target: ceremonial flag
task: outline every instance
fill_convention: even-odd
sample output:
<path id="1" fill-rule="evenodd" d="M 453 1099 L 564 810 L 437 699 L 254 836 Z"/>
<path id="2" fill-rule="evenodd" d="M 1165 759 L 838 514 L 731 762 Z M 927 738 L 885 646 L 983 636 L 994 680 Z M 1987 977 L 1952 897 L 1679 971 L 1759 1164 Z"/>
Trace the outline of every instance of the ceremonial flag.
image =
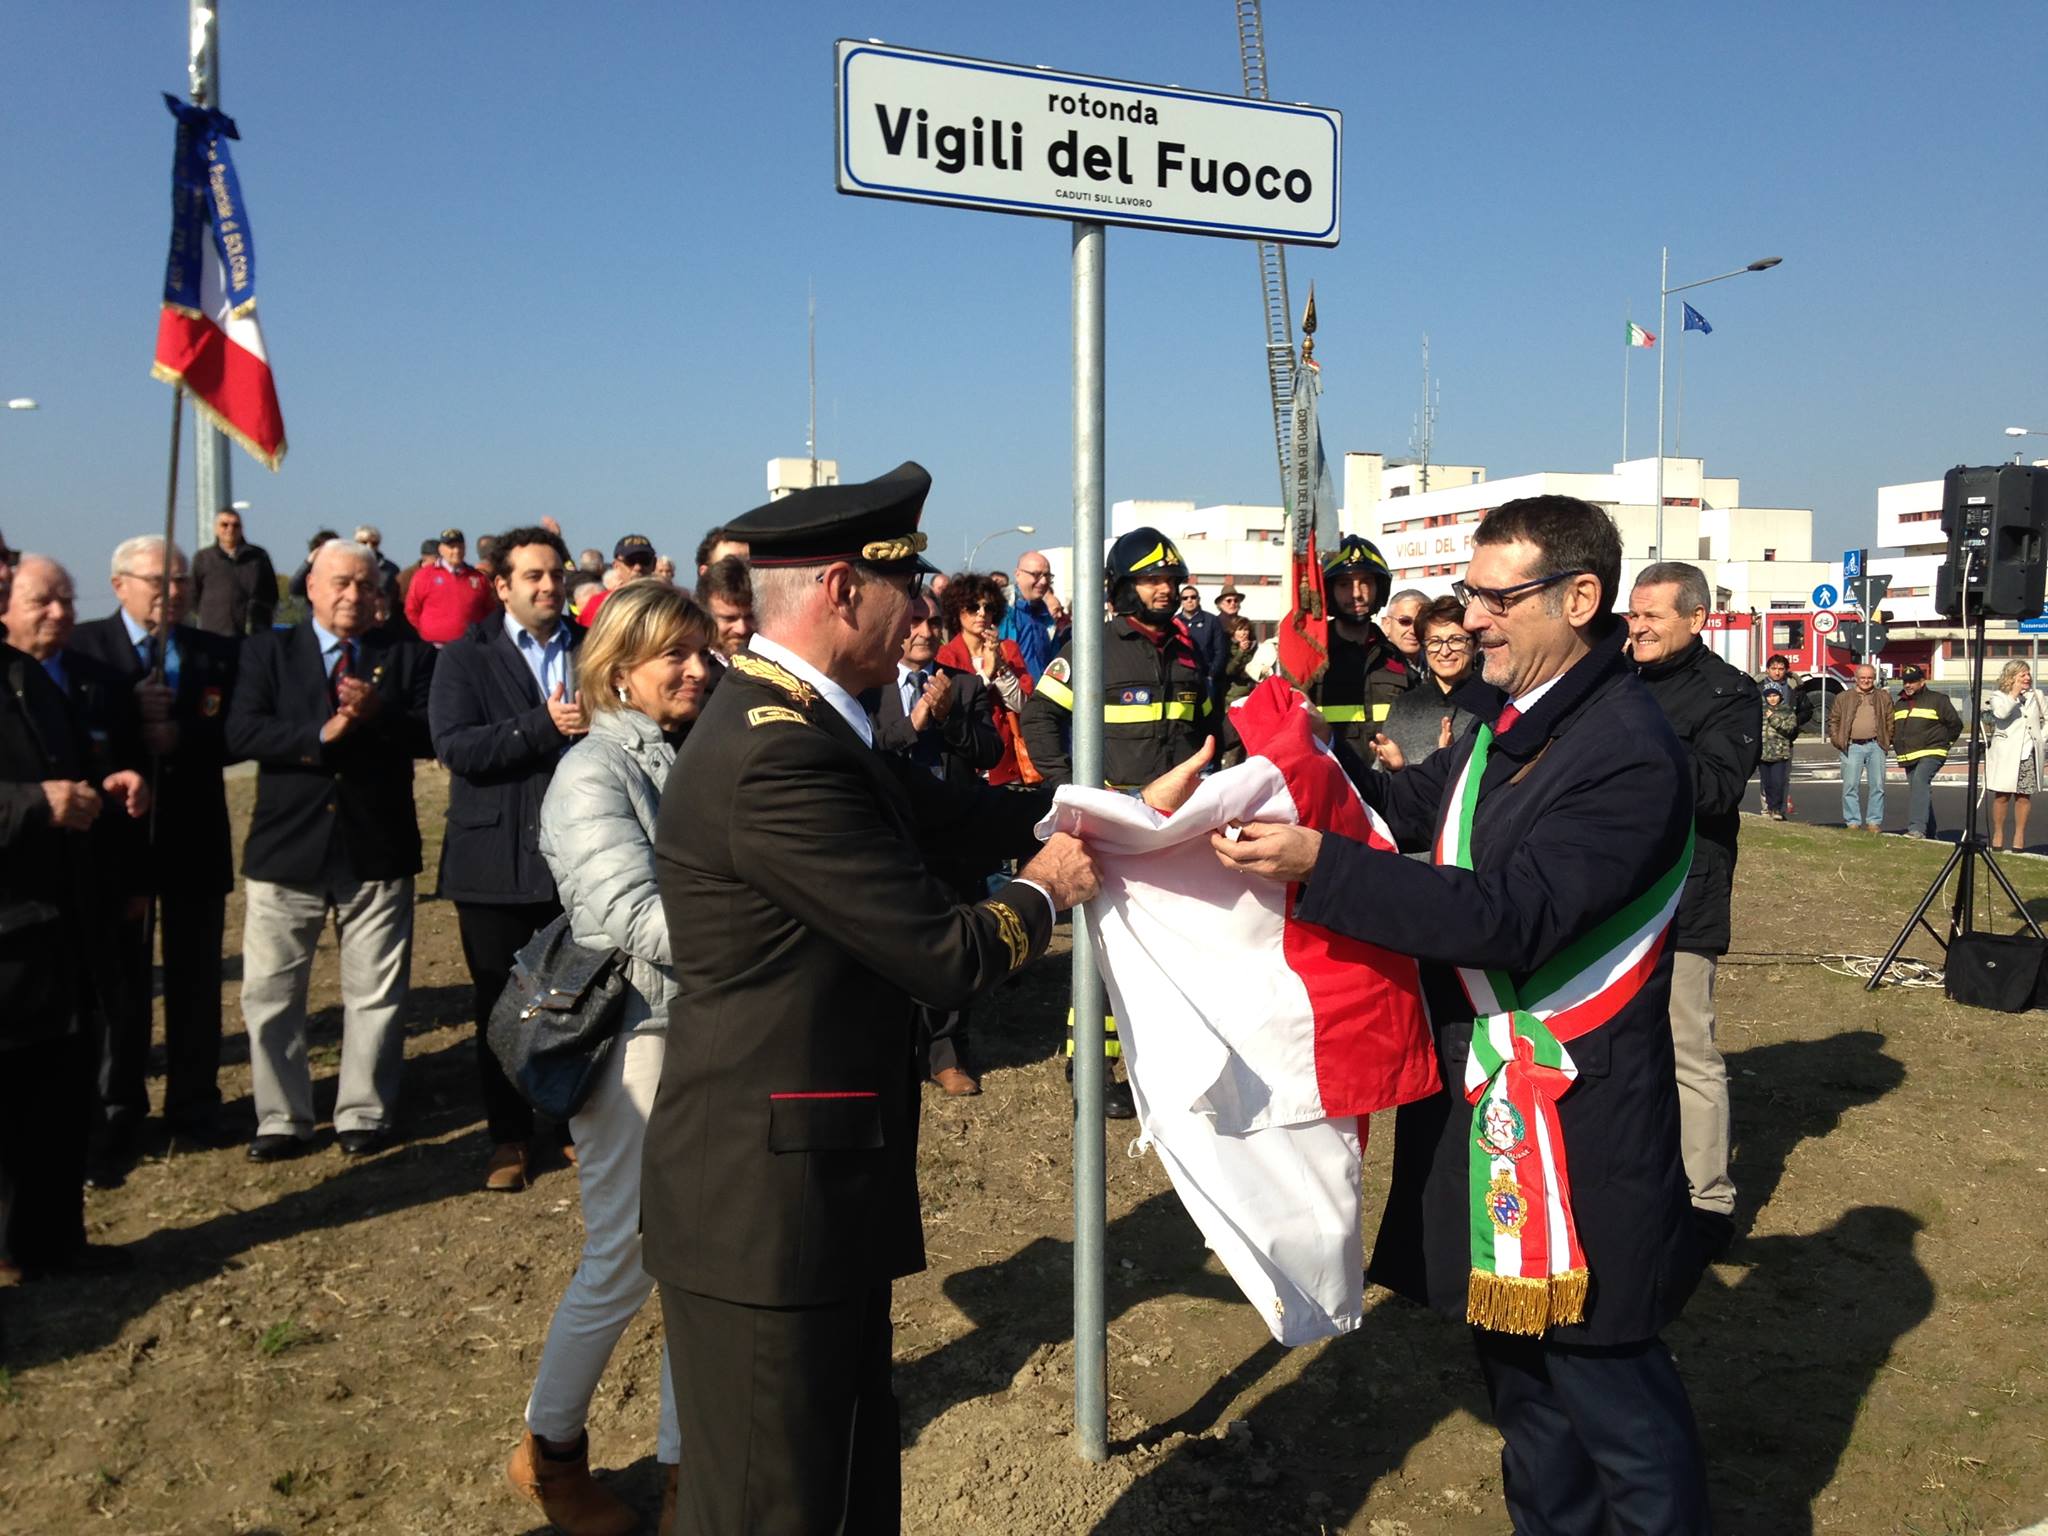
<path id="1" fill-rule="evenodd" d="M 1704 334 L 1711 334 L 1714 327 L 1689 303 L 1683 303 L 1684 317 L 1683 329 L 1688 331 L 1697 330 Z"/>
<path id="2" fill-rule="evenodd" d="M 1655 346 L 1656 336 L 1640 325 L 1630 322 L 1627 327 L 1627 346 L 1634 348 L 1649 348 Z"/>
<path id="3" fill-rule="evenodd" d="M 1319 552 L 1336 547 L 1340 539 L 1336 493 L 1320 434 L 1317 401 L 1321 386 L 1320 367 L 1313 357 L 1313 335 L 1317 325 L 1313 289 L 1303 316 L 1304 343 L 1293 381 L 1289 473 L 1284 486 L 1290 555 L 1290 610 L 1278 631 L 1277 666 L 1286 679 L 1305 690 L 1320 678 L 1328 663 L 1328 623 Z"/>
<path id="4" fill-rule="evenodd" d="M 215 109 L 194 107 L 166 94 L 165 102 L 178 123 L 173 172 L 173 223 L 152 375 L 183 388 L 211 421 L 273 471 L 287 451 L 281 413 L 256 312 L 253 239 L 226 140 L 239 138 L 233 121 Z"/>
<path id="5" fill-rule="evenodd" d="M 1082 835 L 1099 862 L 1103 888 L 1081 914 L 1096 944 L 1144 1139 L 1157 1152 L 1186 1208 L 1277 1341 L 1287 1347 L 1355 1329 L 1362 1314 L 1360 1166 L 1366 1115 L 1439 1093 L 1441 1083 L 1415 960 L 1295 919 L 1301 887 L 1265 881 L 1223 865 L 1210 850 L 1210 833 L 1238 822 L 1262 821 L 1307 826 L 1392 853 L 1392 835 L 1313 734 L 1309 704 L 1277 677 L 1268 677 L 1229 711 L 1247 760 L 1208 777 L 1170 817 L 1117 792 L 1062 786 L 1038 831 Z"/>

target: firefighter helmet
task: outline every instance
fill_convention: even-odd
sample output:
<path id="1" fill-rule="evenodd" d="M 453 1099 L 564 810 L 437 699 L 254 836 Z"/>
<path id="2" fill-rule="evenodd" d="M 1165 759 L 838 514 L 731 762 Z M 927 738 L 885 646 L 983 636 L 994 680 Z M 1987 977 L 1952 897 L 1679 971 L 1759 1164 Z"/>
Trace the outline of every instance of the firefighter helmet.
<path id="1" fill-rule="evenodd" d="M 1392 573 L 1387 561 L 1374 543 L 1357 535 L 1345 535 L 1334 549 L 1324 554 L 1321 564 L 1325 581 L 1337 576 L 1364 576 L 1372 580 L 1373 593 L 1367 616 L 1381 609 L 1389 594 Z"/>
<path id="2" fill-rule="evenodd" d="M 1164 575 L 1177 587 L 1189 578 L 1186 563 L 1175 545 L 1155 528 L 1141 527 L 1117 539 L 1111 547 L 1105 562 L 1105 583 L 1114 611 L 1123 616 L 1139 612 L 1134 583 L 1139 576 Z"/>

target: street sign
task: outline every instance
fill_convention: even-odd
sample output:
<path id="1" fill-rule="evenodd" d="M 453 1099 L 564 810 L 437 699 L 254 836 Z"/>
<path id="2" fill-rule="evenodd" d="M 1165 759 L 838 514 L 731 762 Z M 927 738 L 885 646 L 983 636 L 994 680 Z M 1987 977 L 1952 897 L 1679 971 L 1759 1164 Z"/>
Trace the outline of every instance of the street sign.
<path id="1" fill-rule="evenodd" d="M 1844 551 L 1842 562 L 1844 585 L 1854 581 L 1862 576 L 1867 551 L 1862 549 Z"/>
<path id="2" fill-rule="evenodd" d="M 1860 606 L 1867 612 L 1872 612 L 1880 605 L 1893 579 L 1890 574 L 1873 572 L 1863 577 L 1861 583 Z"/>
<path id="3" fill-rule="evenodd" d="M 1832 633 L 1837 629 L 1838 621 L 1836 614 L 1823 608 L 1822 611 L 1816 612 L 1811 621 L 1812 630 L 1817 634 L 1825 636 Z M 1820 591 L 1832 591 L 1824 587 Z"/>
<path id="4" fill-rule="evenodd" d="M 843 193 L 1256 240 L 1336 246 L 1340 235 L 1341 114 L 1335 110 L 1057 72 L 843 39 L 836 44 L 838 190 Z"/>
<path id="5" fill-rule="evenodd" d="M 1838 590 L 1832 585 L 1823 582 L 1814 589 L 1811 596 L 1814 607 L 1818 609 L 1832 608 L 1839 600 Z"/>
<path id="6" fill-rule="evenodd" d="M 2019 620 L 2016 628 L 2021 634 L 2036 635 L 2048 634 L 2048 616 Z"/>

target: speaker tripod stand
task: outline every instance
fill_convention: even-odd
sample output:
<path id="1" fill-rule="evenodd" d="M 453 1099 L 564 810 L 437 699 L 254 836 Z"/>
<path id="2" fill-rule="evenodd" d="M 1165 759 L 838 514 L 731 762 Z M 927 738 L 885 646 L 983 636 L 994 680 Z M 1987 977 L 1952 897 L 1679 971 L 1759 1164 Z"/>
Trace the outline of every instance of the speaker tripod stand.
<path id="1" fill-rule="evenodd" d="M 1965 821 L 1958 842 L 1866 984 L 1866 990 L 1876 990 L 1917 927 L 1924 928 L 1947 953 L 1954 939 L 1975 934 L 1976 863 L 1982 863 L 2036 938 L 2048 944 L 2048 939 L 1978 833 L 1978 813 L 1985 619 L 1980 613 L 1974 624 Z M 1927 914 L 1953 875 L 1955 883 L 1946 938 L 1927 919 Z"/>

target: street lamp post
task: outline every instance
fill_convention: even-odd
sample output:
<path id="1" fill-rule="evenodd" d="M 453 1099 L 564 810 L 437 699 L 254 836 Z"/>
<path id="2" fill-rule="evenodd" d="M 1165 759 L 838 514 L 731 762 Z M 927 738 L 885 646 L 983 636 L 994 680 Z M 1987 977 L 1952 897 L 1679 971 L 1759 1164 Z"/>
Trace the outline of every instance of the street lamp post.
<path id="1" fill-rule="evenodd" d="M 1783 258 L 1775 256 L 1754 261 L 1741 268 L 1692 282 L 1673 286 L 1668 283 L 1668 246 L 1662 249 L 1658 343 L 1658 439 L 1655 478 L 1654 542 L 1653 556 L 1659 561 L 1668 557 L 1664 548 L 1665 380 L 1665 359 L 1669 349 L 1668 334 L 1668 297 L 1673 294 L 1752 272 L 1761 272 L 1781 264 Z"/>
<path id="2" fill-rule="evenodd" d="M 5 408 L 11 411 L 33 411 L 39 409 L 39 404 L 34 398 L 17 397 L 5 401 Z"/>
<path id="3" fill-rule="evenodd" d="M 1013 534 L 1029 535 L 1035 532 L 1035 525 L 1022 524 L 994 531 L 984 536 L 970 547 L 964 566 L 966 570 L 972 571 L 980 548 L 992 539 Z"/>
<path id="4" fill-rule="evenodd" d="M 2017 439 L 2031 436 L 2040 437 L 2048 437 L 2048 429 L 2031 429 L 2019 426 L 2010 426 L 2003 430 L 2006 436 Z M 2014 449 L 2014 464 L 2024 463 L 2024 452 L 2022 446 L 2016 445 Z"/>

